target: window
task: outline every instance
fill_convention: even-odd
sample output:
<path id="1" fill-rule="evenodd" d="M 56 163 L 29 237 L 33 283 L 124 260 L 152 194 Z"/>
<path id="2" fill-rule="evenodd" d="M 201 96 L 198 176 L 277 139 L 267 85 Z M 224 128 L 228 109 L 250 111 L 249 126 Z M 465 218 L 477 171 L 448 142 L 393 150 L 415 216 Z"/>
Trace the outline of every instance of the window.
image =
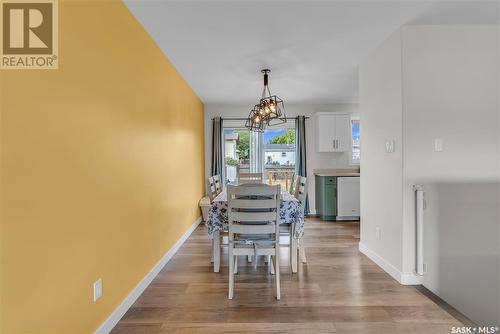
<path id="1" fill-rule="evenodd" d="M 351 149 L 350 160 L 351 164 L 356 164 L 356 165 L 360 163 L 360 121 L 359 117 L 355 117 L 351 118 Z"/>
<path id="2" fill-rule="evenodd" d="M 265 180 L 267 184 L 280 184 L 283 189 L 288 189 L 293 177 L 295 170 L 295 159 L 296 155 L 295 138 L 295 128 L 289 126 L 295 125 L 287 122 L 288 127 L 267 127 L 263 134 L 263 141 Z"/>
<path id="3" fill-rule="evenodd" d="M 236 121 L 227 121 L 223 130 L 224 137 L 224 154 L 225 158 L 224 162 L 225 184 L 236 184 L 238 173 L 263 172 L 264 176 L 265 182 L 269 184 L 280 184 L 284 189 L 288 189 L 293 177 L 295 170 L 296 149 L 295 142 L 295 123 L 290 121 L 280 126 L 267 127 L 263 133 L 252 132 L 245 128 L 243 123 Z"/>

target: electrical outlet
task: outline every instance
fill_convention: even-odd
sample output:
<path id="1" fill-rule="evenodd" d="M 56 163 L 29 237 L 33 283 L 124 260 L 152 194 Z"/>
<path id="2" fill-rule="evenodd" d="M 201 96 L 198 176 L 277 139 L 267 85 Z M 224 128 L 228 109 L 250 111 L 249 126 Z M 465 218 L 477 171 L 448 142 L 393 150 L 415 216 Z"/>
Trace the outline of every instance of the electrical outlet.
<path id="1" fill-rule="evenodd" d="M 192 207 L 191 209 L 191 213 L 194 214 L 195 212 L 195 207 Z"/>
<path id="2" fill-rule="evenodd" d="M 377 240 L 381 240 L 381 231 L 380 227 L 376 227 L 375 232 L 376 238 Z"/>
<path id="3" fill-rule="evenodd" d="M 93 287 L 93 301 L 96 302 L 102 295 L 102 280 L 100 277 L 98 280 L 94 282 Z"/>

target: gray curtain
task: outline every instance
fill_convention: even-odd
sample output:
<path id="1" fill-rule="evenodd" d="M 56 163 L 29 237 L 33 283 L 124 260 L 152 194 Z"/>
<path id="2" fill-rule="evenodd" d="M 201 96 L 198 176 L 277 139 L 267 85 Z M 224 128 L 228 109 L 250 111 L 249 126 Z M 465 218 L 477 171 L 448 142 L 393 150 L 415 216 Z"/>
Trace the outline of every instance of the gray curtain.
<path id="1" fill-rule="evenodd" d="M 305 128 L 306 116 L 298 116 L 296 119 L 296 164 L 295 171 L 296 175 L 304 176 L 307 177 L 307 169 L 306 146 L 306 137 Z M 304 214 L 309 214 L 309 206 L 308 197 L 306 197 L 305 208 Z M 309 183 L 313 180 L 308 180 Z"/>
<path id="2" fill-rule="evenodd" d="M 224 169 L 223 158 L 223 132 L 222 134 L 223 128 L 223 121 L 221 117 L 215 117 L 212 121 L 212 156 L 211 175 L 215 175 L 220 174 L 222 180 L 224 180 L 223 169 Z"/>

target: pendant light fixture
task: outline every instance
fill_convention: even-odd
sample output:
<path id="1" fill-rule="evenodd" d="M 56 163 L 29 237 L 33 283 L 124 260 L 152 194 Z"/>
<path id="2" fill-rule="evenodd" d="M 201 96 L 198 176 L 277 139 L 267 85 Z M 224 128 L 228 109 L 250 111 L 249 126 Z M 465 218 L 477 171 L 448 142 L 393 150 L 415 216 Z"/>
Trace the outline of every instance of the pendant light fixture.
<path id="1" fill-rule="evenodd" d="M 266 126 L 271 126 L 286 123 L 286 118 L 284 104 L 283 100 L 277 96 L 271 94 L 268 84 L 270 69 L 262 69 L 261 72 L 264 76 L 264 85 L 261 99 L 258 104 L 255 105 L 251 111 L 246 122 L 245 126 L 252 131 L 263 132 Z"/>

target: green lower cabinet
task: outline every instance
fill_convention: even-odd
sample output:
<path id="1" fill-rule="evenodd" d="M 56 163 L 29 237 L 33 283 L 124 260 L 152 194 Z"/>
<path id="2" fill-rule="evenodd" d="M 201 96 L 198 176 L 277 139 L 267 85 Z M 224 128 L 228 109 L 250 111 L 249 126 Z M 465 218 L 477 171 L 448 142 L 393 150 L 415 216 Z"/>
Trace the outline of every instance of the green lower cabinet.
<path id="1" fill-rule="evenodd" d="M 315 175 L 316 201 L 316 210 L 322 220 L 336 220 L 337 212 L 337 177 Z"/>

